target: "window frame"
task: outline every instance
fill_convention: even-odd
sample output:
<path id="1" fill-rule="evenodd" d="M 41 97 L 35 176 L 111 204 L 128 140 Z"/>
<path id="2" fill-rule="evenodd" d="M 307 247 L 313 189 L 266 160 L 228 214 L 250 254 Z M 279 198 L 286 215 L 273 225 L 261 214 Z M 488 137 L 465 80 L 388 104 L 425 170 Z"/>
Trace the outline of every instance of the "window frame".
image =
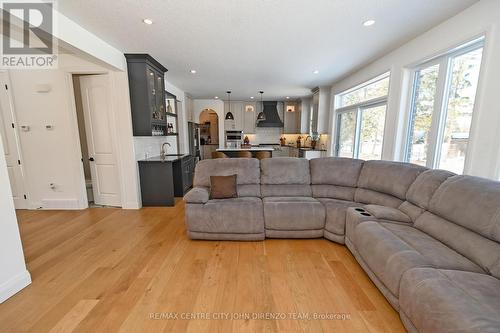
<path id="1" fill-rule="evenodd" d="M 426 161 L 426 167 L 435 169 L 439 167 L 442 150 L 442 146 L 448 113 L 449 94 L 451 86 L 452 74 L 452 63 L 453 59 L 468 53 L 482 48 L 484 53 L 485 41 L 485 36 L 481 36 L 433 59 L 426 61 L 411 68 L 409 105 L 407 108 L 407 117 L 403 160 L 411 164 L 411 143 L 413 127 L 412 125 L 415 114 L 417 91 L 418 86 L 416 84 L 420 71 L 433 66 L 439 65 L 438 79 L 436 85 L 436 92 L 434 101 L 433 114 L 431 119 L 430 136 Z M 472 140 L 473 126 L 475 115 L 475 111 L 473 109 L 471 127 L 469 131 L 468 145 L 471 146 Z M 467 151 L 465 155 L 464 172 L 465 174 L 468 164 L 469 152 Z M 476 96 L 477 92 L 478 87 L 476 87 Z"/>
<path id="2" fill-rule="evenodd" d="M 384 133 L 386 126 L 387 114 L 388 98 L 389 94 L 385 96 L 376 98 L 352 105 L 337 109 L 335 113 L 336 124 L 335 129 L 336 133 L 335 137 L 334 156 L 338 157 L 340 148 L 340 129 L 341 123 L 340 119 L 342 114 L 353 112 L 355 114 L 355 118 L 356 124 L 355 123 L 354 144 L 353 154 L 352 158 L 359 158 L 359 151 L 361 134 L 362 120 L 363 110 L 386 105 L 386 114 L 384 118 Z M 381 140 L 385 141 L 385 133 L 384 134 L 384 138 Z M 383 147 L 381 156 L 382 158 L 383 152 Z"/>
<path id="3" fill-rule="evenodd" d="M 378 75 L 375 77 L 369 80 L 357 85 L 342 92 L 338 94 L 337 93 L 338 109 L 336 110 L 340 110 L 354 107 L 380 99 L 387 99 L 389 94 L 390 84 L 390 80 L 391 72 L 387 71 L 382 74 Z M 344 96 L 349 94 L 357 90 L 359 90 L 376 83 L 386 79 L 389 79 L 389 83 L 387 95 L 368 99 L 364 101 L 349 105 L 342 105 L 342 103 Z"/>

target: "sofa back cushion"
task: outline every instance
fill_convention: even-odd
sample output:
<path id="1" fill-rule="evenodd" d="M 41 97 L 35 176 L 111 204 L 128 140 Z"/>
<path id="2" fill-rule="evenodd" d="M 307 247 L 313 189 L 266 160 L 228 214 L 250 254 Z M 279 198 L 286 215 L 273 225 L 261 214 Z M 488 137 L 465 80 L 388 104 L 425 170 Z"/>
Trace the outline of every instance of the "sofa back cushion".
<path id="1" fill-rule="evenodd" d="M 396 208 L 406 199 L 406 193 L 411 184 L 414 182 L 418 175 L 427 169 L 424 167 L 412 164 L 406 163 L 387 161 L 366 161 L 363 165 L 358 182 L 358 188 L 355 195 L 355 201 L 362 203 L 383 205 Z"/>
<path id="2" fill-rule="evenodd" d="M 445 181 L 435 192 L 430 202 L 429 210 L 433 213 L 441 217 L 479 234 L 493 241 L 500 242 L 500 182 L 493 181 L 481 178 L 470 176 L 453 176 Z"/>
<path id="3" fill-rule="evenodd" d="M 418 229 L 438 240 L 478 265 L 487 273 L 500 279 L 500 244 L 466 228 L 459 225 L 427 211 L 418 217 L 414 225 Z"/>
<path id="4" fill-rule="evenodd" d="M 500 182 L 469 176 L 452 176 L 445 181 L 435 192 L 429 204 L 429 210 L 416 220 L 415 226 L 439 240 L 479 265 L 488 273 L 500 279 Z"/>
<path id="5" fill-rule="evenodd" d="M 406 200 L 398 208 L 410 217 L 413 222 L 415 222 L 419 216 L 429 208 L 429 203 L 434 193 L 445 180 L 455 175 L 454 173 L 448 171 L 431 169 L 423 172 L 419 175 L 409 188 L 406 194 Z"/>
<path id="6" fill-rule="evenodd" d="M 350 201 L 354 200 L 354 195 L 362 166 L 364 161 L 356 159 L 344 158 L 330 157 L 328 158 L 319 158 L 310 160 L 311 184 L 313 197 L 320 198 L 330 198 L 346 200 Z"/>
<path id="7" fill-rule="evenodd" d="M 406 200 L 415 205 L 423 209 L 427 210 L 429 207 L 429 203 L 435 192 L 439 188 L 441 184 L 449 178 L 456 175 L 452 172 L 443 170 L 437 170 L 431 169 L 423 172 L 419 175 L 410 187 L 407 192 L 406 196 Z"/>
<path id="8" fill-rule="evenodd" d="M 273 158 L 261 160 L 261 189 L 263 197 L 278 196 L 312 196 L 309 164 L 309 160 L 305 159 L 284 157 L 282 158 Z"/>
<path id="9" fill-rule="evenodd" d="M 228 158 L 226 159 L 209 159 L 200 161 L 196 166 L 193 184 L 196 187 L 210 187 L 210 176 L 227 176 L 237 174 L 237 185 L 238 195 L 241 197 L 261 197 L 260 186 L 260 165 L 259 160 L 251 158 Z"/>

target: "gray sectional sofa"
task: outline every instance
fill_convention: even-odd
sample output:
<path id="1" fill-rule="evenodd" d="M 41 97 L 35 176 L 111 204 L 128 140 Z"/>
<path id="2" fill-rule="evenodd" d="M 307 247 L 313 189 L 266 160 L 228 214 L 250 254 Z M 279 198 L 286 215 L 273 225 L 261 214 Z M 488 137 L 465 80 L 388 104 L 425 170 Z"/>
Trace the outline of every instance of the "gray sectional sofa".
<path id="1" fill-rule="evenodd" d="M 221 159 L 200 161 L 196 168 L 193 189 L 185 196 L 186 208 L 186 223 L 189 236 L 194 239 L 225 240 L 261 240 L 265 238 L 324 238 L 346 245 L 375 284 L 399 313 L 406 328 L 411 332 L 500 332 L 500 183 L 476 177 L 456 175 L 442 170 L 432 170 L 411 164 L 385 161 L 367 161 L 339 158 L 324 158 L 311 160 L 292 158 L 273 158 L 260 161 L 253 159 Z M 217 200 L 209 200 L 210 175 L 237 175 L 238 198 Z"/>

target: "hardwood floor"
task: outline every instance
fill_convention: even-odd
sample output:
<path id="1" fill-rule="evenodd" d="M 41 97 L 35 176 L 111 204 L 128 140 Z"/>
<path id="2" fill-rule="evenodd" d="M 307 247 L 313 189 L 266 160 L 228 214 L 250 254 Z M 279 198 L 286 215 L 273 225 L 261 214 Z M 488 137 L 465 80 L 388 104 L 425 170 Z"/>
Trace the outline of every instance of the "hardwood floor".
<path id="1" fill-rule="evenodd" d="M 146 208 L 139 211 L 101 208 L 90 209 L 83 211 L 18 211 L 18 217 L 26 257 L 33 281 L 32 285 L 0 305 L 0 332 L 202 332 L 206 331 L 227 332 L 236 331 L 265 332 L 405 332 L 398 315 L 374 286 L 345 247 L 323 239 L 307 240 L 268 240 L 261 242 L 223 242 L 191 241 L 185 236 L 184 221 L 184 203 L 178 202 L 174 208 Z M 315 320 L 313 314 L 336 314 L 338 318 Z M 252 319 L 267 314 L 278 320 Z M 184 318 L 188 315 L 199 317 L 189 320 Z"/>

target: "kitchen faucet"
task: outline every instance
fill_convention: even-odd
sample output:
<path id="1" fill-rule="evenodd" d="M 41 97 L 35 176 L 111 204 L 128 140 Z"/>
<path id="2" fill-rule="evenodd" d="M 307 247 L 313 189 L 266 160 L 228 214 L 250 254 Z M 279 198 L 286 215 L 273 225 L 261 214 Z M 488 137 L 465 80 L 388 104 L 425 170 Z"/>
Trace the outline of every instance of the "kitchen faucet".
<path id="1" fill-rule="evenodd" d="M 312 137 L 309 135 L 305 138 L 304 143 L 304 147 L 307 147 L 307 140 L 310 139 L 311 139 L 312 142 Z"/>
<path id="2" fill-rule="evenodd" d="M 161 145 L 160 154 L 161 159 L 165 159 L 166 153 L 165 145 L 168 145 L 170 147 L 172 146 L 167 142 L 165 142 Z"/>

